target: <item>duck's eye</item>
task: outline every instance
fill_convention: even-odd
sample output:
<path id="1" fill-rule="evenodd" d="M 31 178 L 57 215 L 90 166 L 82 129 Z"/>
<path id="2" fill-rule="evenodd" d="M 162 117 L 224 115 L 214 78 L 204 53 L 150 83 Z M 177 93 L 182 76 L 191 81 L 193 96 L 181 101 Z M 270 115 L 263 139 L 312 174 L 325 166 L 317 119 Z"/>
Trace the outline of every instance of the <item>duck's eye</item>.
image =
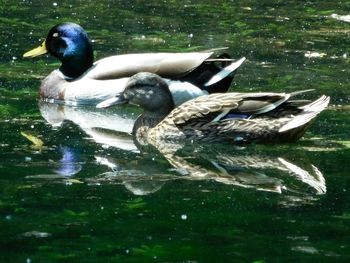
<path id="1" fill-rule="evenodd" d="M 54 32 L 52 36 L 55 38 L 59 37 L 59 33 L 57 32 L 55 32 L 55 34 Z"/>

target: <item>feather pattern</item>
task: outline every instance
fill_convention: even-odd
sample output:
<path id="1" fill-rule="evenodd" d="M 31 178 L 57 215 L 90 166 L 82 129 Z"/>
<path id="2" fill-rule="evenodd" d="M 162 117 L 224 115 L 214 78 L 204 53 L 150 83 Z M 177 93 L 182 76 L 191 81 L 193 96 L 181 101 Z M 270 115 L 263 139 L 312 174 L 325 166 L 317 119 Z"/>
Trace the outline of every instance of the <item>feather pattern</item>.
<path id="1" fill-rule="evenodd" d="M 167 85 L 161 77 L 151 73 L 137 73 L 126 86 L 123 96 L 128 99 L 130 103 L 138 105 L 144 109 L 144 113 L 140 116 L 134 127 L 134 135 L 140 135 L 140 129 L 149 143 L 155 144 L 172 141 L 177 142 L 185 140 L 192 141 L 220 141 L 243 142 L 279 142 L 294 141 L 301 137 L 314 118 L 327 107 L 330 98 L 324 95 L 313 102 L 301 106 L 290 98 L 305 92 L 283 93 L 264 92 L 258 93 L 219 93 L 202 96 L 186 102 L 174 109 Z M 143 94 L 142 89 L 153 89 L 153 98 L 140 97 L 135 95 Z M 151 125 L 145 125 L 148 121 Z M 151 122 L 152 118 L 157 120 Z"/>
<path id="2" fill-rule="evenodd" d="M 44 42 L 37 48 L 25 53 L 23 57 L 34 57 L 48 53 L 52 55 L 61 61 L 61 65 L 59 69 L 52 72 L 44 79 L 40 88 L 40 97 L 49 101 L 59 101 L 63 103 L 75 105 L 84 104 L 96 104 L 106 99 L 114 97 L 124 90 L 126 81 L 133 75 L 143 71 L 152 72 L 177 83 L 170 86 L 176 106 L 185 101 L 207 93 L 227 91 L 230 86 L 237 68 L 243 63 L 244 58 L 237 61 L 227 58 L 217 58 L 215 53 L 218 49 L 201 52 L 155 53 L 129 54 L 110 56 L 94 62 L 92 44 L 85 30 L 77 24 L 71 23 L 62 23 L 51 28 Z"/>

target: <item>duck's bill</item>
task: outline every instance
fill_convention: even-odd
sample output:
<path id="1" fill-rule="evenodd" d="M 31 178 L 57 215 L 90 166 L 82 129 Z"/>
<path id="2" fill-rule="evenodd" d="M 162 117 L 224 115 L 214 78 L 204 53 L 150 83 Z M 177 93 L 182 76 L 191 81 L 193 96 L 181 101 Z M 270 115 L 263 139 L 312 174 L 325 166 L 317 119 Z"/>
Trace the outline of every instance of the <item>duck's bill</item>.
<path id="1" fill-rule="evenodd" d="M 119 96 L 108 99 L 96 105 L 96 108 L 108 108 L 114 105 L 120 105 L 125 104 L 129 101 L 123 97 L 125 96 L 119 95 Z"/>
<path id="2" fill-rule="evenodd" d="M 45 40 L 40 46 L 29 51 L 23 54 L 23 57 L 34 57 L 42 55 L 48 53 L 48 49 L 47 51 L 46 46 Z"/>

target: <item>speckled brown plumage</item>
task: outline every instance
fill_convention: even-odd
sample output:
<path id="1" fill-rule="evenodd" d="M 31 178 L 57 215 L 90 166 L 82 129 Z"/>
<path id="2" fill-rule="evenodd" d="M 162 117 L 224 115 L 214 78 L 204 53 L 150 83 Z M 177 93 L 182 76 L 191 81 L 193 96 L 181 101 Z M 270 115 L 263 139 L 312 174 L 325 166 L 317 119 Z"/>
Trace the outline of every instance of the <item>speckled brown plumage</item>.
<path id="1" fill-rule="evenodd" d="M 329 104 L 329 97 L 323 95 L 318 99 L 306 105 L 304 101 L 294 101 L 289 98 L 306 91 L 290 93 L 231 93 L 211 94 L 188 101 L 173 109 L 173 103 L 166 84 L 159 76 L 149 73 L 139 73 L 134 76 L 127 86 L 121 97 L 130 103 L 138 105 L 144 109 L 144 113 L 139 118 L 134 127 L 134 133 L 136 137 L 140 136 L 152 144 L 191 141 L 200 141 L 207 142 L 211 141 L 250 142 L 264 143 L 269 142 L 284 142 L 297 140 L 302 136 L 311 122 Z"/>

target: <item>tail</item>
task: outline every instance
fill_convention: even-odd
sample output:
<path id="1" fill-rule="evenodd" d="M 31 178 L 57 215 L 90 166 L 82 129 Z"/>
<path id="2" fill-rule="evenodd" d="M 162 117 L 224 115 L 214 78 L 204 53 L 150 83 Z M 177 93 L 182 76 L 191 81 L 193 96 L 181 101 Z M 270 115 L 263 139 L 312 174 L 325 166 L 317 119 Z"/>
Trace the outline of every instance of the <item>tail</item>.
<path id="1" fill-rule="evenodd" d="M 311 103 L 301 107 L 299 107 L 302 111 L 300 114 L 295 117 L 290 121 L 279 129 L 280 133 L 297 128 L 303 127 L 303 126 L 307 124 L 313 119 L 328 106 L 331 97 L 323 95 L 318 99 L 312 102 Z"/>
<path id="2" fill-rule="evenodd" d="M 208 87 L 213 85 L 219 82 L 228 76 L 239 68 L 245 60 L 246 58 L 244 57 L 232 63 L 224 68 L 216 74 L 203 85 L 206 87 Z"/>
<path id="3" fill-rule="evenodd" d="M 198 67 L 181 78 L 179 79 L 182 81 L 186 81 L 210 93 L 226 92 L 229 88 L 233 79 L 234 75 L 236 71 L 241 65 L 244 62 L 245 58 L 242 58 L 236 61 L 230 58 L 230 56 L 226 54 L 223 54 L 215 58 L 210 58 L 205 60 L 205 62 Z"/>

